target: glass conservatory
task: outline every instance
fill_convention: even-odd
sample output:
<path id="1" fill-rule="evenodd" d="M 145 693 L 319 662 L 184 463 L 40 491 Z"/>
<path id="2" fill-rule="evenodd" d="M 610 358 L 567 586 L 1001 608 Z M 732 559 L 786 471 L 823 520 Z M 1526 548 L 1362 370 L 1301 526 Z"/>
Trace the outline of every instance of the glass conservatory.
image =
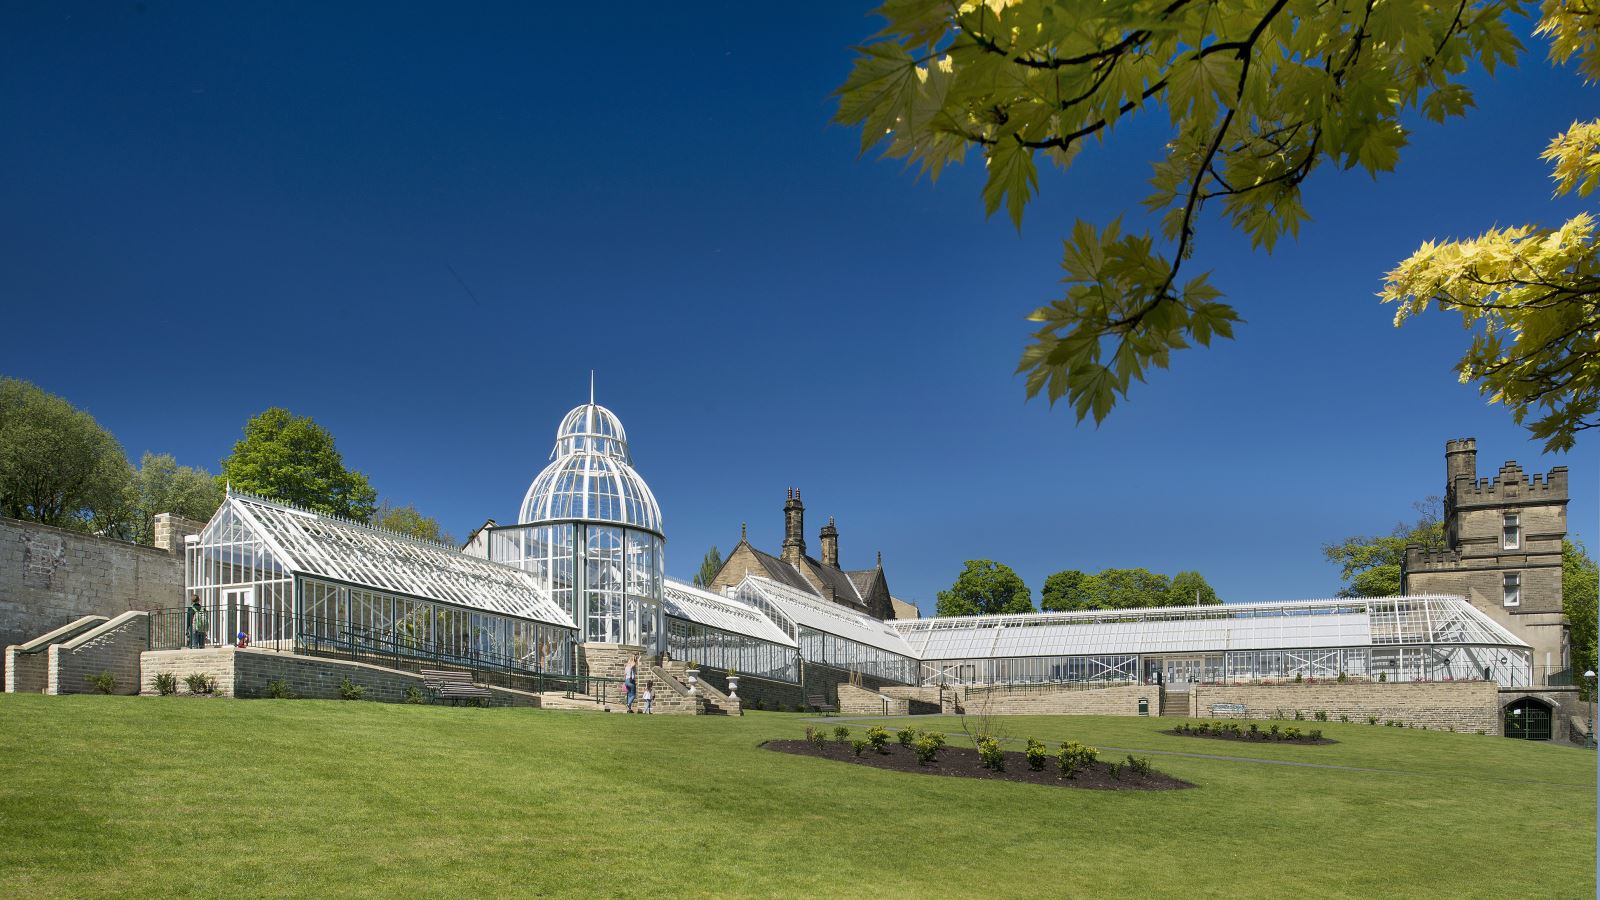
<path id="1" fill-rule="evenodd" d="M 575 630 L 531 574 L 459 552 L 453 548 L 231 491 L 203 531 L 186 546 L 186 591 L 199 597 L 211 620 L 213 636 L 233 644 L 241 633 L 252 644 L 286 648 L 315 642 L 386 654 L 479 663 L 534 672 L 566 672 Z"/>
<path id="2" fill-rule="evenodd" d="M 663 607 L 665 622 L 666 649 L 673 658 L 711 667 L 793 683 L 800 681 L 796 642 L 759 610 L 742 602 L 668 578 L 664 586 Z"/>
<path id="3" fill-rule="evenodd" d="M 1459 596 L 1378 597 L 1128 610 L 932 618 L 891 623 L 921 662 L 921 681 L 926 684 L 1079 681 L 1193 683 L 1271 682 L 1305 680 L 1414 681 L 1493 680 L 1508 688 L 1531 683 L 1531 648 Z"/>
<path id="4" fill-rule="evenodd" d="M 659 507 L 647 484 L 634 469 L 624 429 L 614 413 L 595 404 L 591 401 L 570 411 L 560 423 L 550 462 L 532 482 L 522 503 L 518 525 L 490 529 L 488 558 L 522 569 L 548 587 L 551 597 L 579 630 L 583 641 L 656 647 L 659 642 L 664 540 Z"/>
<path id="5" fill-rule="evenodd" d="M 915 653 L 905 640 L 890 624 L 814 597 L 788 586 L 762 577 L 752 575 L 746 577 L 734 591 L 735 598 L 759 610 L 798 645 L 800 657 L 805 661 L 861 673 L 887 681 L 910 685 L 917 683 L 919 668 Z"/>

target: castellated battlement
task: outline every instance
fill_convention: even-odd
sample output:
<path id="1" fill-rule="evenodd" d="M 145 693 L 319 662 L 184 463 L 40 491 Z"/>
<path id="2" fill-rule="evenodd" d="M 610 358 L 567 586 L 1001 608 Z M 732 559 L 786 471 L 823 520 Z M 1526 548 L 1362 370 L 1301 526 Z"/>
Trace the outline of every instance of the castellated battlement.
<path id="1" fill-rule="evenodd" d="M 1404 566 L 1405 570 L 1412 572 L 1430 570 L 1452 569 L 1460 566 L 1462 559 L 1461 552 L 1454 550 L 1426 550 L 1417 545 L 1406 546 Z"/>
<path id="2" fill-rule="evenodd" d="M 1547 474 L 1525 473 L 1515 461 L 1507 461 L 1493 478 L 1474 478 L 1464 473 L 1458 475 L 1448 487 L 1457 505 L 1475 505 L 1481 503 L 1498 503 L 1511 500 L 1560 502 L 1568 500 L 1568 471 L 1566 466 L 1555 467 Z"/>

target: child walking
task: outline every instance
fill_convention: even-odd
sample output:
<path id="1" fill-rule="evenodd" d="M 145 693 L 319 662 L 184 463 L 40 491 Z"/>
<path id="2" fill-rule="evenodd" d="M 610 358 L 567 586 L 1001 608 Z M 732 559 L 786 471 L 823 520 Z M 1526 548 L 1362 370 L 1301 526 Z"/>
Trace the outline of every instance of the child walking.
<path id="1" fill-rule="evenodd" d="M 652 714 L 654 696 L 653 685 L 653 681 L 647 681 L 643 695 L 644 709 L 645 714 Z"/>

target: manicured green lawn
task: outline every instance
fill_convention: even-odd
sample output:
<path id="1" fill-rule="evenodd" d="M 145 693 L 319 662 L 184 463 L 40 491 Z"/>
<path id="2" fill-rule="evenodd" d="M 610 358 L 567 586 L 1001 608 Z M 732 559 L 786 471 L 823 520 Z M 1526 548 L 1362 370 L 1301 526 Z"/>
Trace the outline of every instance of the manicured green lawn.
<path id="1" fill-rule="evenodd" d="M 1070 736 L 1095 745 L 1313 762 L 1389 770 L 1375 773 L 1165 756 L 1152 757 L 1157 767 L 1200 786 L 1179 792 L 1095 792 L 902 774 L 760 750 L 761 739 L 801 735 L 799 716 L 753 712 L 741 719 L 654 717 L 327 702 L 3 695 L 0 699 L 0 880 L 7 896 L 182 895 L 663 895 L 906 896 L 1595 897 L 1595 756 L 1579 750 L 1478 736 L 1316 723 L 1342 744 L 1321 747 L 1248 745 L 1159 735 L 1172 720 L 1048 717 L 1005 720 L 1011 735 L 1057 741 Z M 960 724 L 944 719 L 916 724 L 955 733 Z"/>

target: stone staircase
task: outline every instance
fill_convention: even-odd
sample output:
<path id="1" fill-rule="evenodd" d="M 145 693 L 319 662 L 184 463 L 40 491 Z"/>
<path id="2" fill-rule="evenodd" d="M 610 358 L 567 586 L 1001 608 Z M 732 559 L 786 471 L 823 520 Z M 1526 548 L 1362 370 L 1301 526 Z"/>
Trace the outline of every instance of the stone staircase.
<path id="1" fill-rule="evenodd" d="M 1159 688 L 1160 694 L 1158 715 L 1162 717 L 1171 717 L 1190 718 L 1191 693 L 1186 690 L 1181 691 L 1164 688 Z"/>
<path id="2" fill-rule="evenodd" d="M 742 715 L 742 700 L 732 698 L 703 679 L 697 681 L 697 691 L 704 708 L 700 714 L 711 715 Z M 687 697 L 687 680 L 688 664 L 680 660 L 668 660 L 662 665 L 649 667 L 657 681 L 665 681 L 676 691 Z M 660 707 L 662 691 L 657 690 L 657 706 Z"/>

